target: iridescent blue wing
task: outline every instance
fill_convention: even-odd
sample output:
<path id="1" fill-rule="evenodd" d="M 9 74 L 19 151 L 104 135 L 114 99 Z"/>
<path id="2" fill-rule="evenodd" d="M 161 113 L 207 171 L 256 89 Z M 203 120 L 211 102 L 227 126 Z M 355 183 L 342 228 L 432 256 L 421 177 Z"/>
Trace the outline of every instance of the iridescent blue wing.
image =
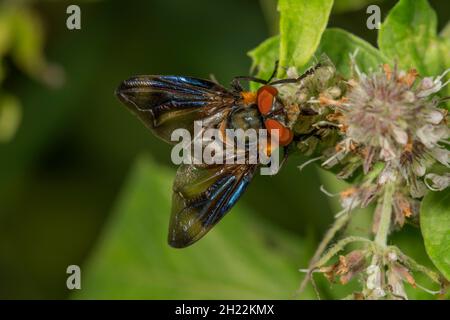
<path id="1" fill-rule="evenodd" d="M 258 165 L 236 165 L 218 165 L 201 167 L 192 165 L 181 165 L 178 170 L 173 188 L 172 207 L 172 212 L 170 221 L 168 241 L 171 246 L 178 248 L 186 247 L 194 243 L 206 234 L 231 208 L 237 201 L 246 189 L 253 176 Z"/>
<path id="2" fill-rule="evenodd" d="M 194 121 L 207 118 L 217 114 L 234 104 L 236 99 L 233 93 L 218 84 L 211 81 L 189 77 L 177 76 L 161 76 L 149 75 L 147 76 L 137 76 L 122 82 L 115 92 L 118 98 L 135 114 L 143 121 L 145 125 L 153 131 L 155 135 L 170 143 L 171 132 L 178 128 L 184 128 L 193 133 Z M 219 115 L 216 120 L 218 122 L 222 120 Z"/>

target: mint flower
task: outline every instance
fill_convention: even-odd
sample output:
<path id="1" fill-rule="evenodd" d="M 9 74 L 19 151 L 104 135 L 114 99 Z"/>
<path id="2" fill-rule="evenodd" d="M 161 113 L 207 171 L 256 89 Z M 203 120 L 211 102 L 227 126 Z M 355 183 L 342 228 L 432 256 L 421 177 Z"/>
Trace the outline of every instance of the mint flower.
<path id="1" fill-rule="evenodd" d="M 322 272 L 332 283 L 337 276 L 343 285 L 358 274 L 363 287 L 362 291 L 351 296 L 360 299 L 407 299 L 403 283 L 416 286 L 411 270 L 423 272 L 436 283 L 443 284 L 436 274 L 417 264 L 401 253 L 401 259 L 387 244 L 387 235 L 394 229 L 401 229 L 407 221 L 418 225 L 420 200 L 427 192 L 443 190 L 450 185 L 450 174 L 433 172 L 439 166 L 449 169 L 449 152 L 446 148 L 450 133 L 447 123 L 447 111 L 439 106 L 445 101 L 436 94 L 449 83 L 441 81 L 449 70 L 439 76 L 422 78 L 414 69 L 407 71 L 385 65 L 373 72 L 362 73 L 352 58 L 354 75 L 343 84 L 332 67 L 321 68 L 314 76 L 306 78 L 296 89 L 292 86 L 286 87 L 283 92 L 287 101 L 301 106 L 300 114 L 309 108 L 316 112 L 310 127 L 316 128 L 319 139 L 313 143 L 310 137 L 297 145 L 301 151 L 319 155 L 307 162 L 321 161 L 321 167 L 337 172 L 337 177 L 343 179 L 356 178 L 350 187 L 338 193 L 342 209 L 336 216 L 336 220 L 331 230 L 337 230 L 348 222 L 354 209 L 375 203 L 372 228 L 375 237 L 373 241 L 364 238 L 348 237 L 338 242 L 326 252 L 324 256 L 310 265 L 309 272 Z M 340 256 L 339 262 L 325 267 L 325 263 L 351 242 L 366 242 L 365 249 L 353 251 L 346 256 Z M 421 289 L 434 294 L 441 291 L 431 291 L 417 285 Z M 365 261 L 371 259 L 371 263 L 367 267 Z M 322 189 L 327 195 L 334 195 Z M 350 257 L 358 257 L 357 261 Z M 348 264 L 353 260 L 358 262 Z"/>
<path id="2" fill-rule="evenodd" d="M 339 164 L 345 167 L 338 175 L 345 178 L 352 175 L 356 169 L 362 167 L 364 174 L 368 174 L 377 162 L 383 164 L 383 169 L 379 172 L 377 179 L 373 179 L 363 187 L 354 187 L 353 197 L 344 198 L 342 202 L 345 209 L 351 209 L 358 205 L 366 206 L 389 180 L 397 186 L 394 204 L 398 224 L 403 225 L 403 220 L 397 212 L 403 212 L 407 218 L 411 216 L 416 205 L 411 198 L 422 198 L 426 192 L 426 185 L 432 190 L 441 190 L 449 185 L 448 176 L 438 176 L 428 172 L 433 164 L 437 162 L 449 168 L 449 151 L 445 148 L 450 132 L 446 122 L 447 111 L 438 107 L 443 100 L 434 95 L 449 83 L 441 83 L 448 70 L 436 78 L 430 77 L 421 79 L 415 70 L 403 71 L 385 64 L 382 69 L 370 74 L 361 73 L 355 64 L 356 75 L 348 81 L 349 87 L 345 96 L 337 100 L 322 93 L 319 100 L 321 105 L 325 105 L 334 111 L 337 126 L 341 129 L 342 139 L 321 165 L 327 168 L 331 168 Z"/>

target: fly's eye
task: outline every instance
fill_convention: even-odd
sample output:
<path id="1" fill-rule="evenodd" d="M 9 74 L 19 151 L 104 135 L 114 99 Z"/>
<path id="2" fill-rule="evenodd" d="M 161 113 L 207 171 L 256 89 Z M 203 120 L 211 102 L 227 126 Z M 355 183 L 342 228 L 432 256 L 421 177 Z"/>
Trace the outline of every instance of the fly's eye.
<path id="1" fill-rule="evenodd" d="M 235 129 L 241 129 L 245 130 L 252 129 L 258 130 L 258 129 L 262 128 L 262 122 L 259 113 L 257 109 L 253 107 L 244 108 L 238 109 L 231 114 L 230 117 L 231 127 Z"/>
<path id="2" fill-rule="evenodd" d="M 269 85 L 265 85 L 260 88 L 257 92 L 257 103 L 259 111 L 264 115 L 268 114 L 272 109 L 273 103 L 275 99 L 275 98 L 278 94 L 278 90 L 274 87 Z"/>
<path id="3" fill-rule="evenodd" d="M 268 119 L 266 120 L 265 121 L 265 126 L 269 133 L 270 135 L 271 130 L 280 130 L 278 131 L 279 137 L 279 145 L 284 146 L 288 145 L 292 140 L 293 138 L 293 134 L 292 130 L 286 127 L 278 121 L 273 119 Z"/>

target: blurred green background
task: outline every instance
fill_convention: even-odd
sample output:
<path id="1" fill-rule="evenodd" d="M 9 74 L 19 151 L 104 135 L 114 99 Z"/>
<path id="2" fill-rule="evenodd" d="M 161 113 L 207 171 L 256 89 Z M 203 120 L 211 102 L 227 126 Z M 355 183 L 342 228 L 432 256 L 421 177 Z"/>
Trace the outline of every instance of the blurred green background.
<path id="1" fill-rule="evenodd" d="M 0 11 L 14 5 L 23 8 L 42 24 L 45 59 L 59 66 L 47 69 L 46 77 L 16 57 L 13 51 L 3 53 L 1 67 L 6 70 L 0 90 L 19 100 L 22 119 L 12 140 L 0 143 L 0 298 L 67 298 L 71 293 L 66 287 L 66 266 L 75 264 L 87 269 L 86 292 L 79 293 L 83 298 L 110 297 L 186 298 L 260 297 L 258 289 L 274 292 L 274 298 L 284 295 L 271 285 L 246 291 L 233 286 L 240 275 L 252 274 L 255 266 L 262 267 L 261 277 L 270 276 L 269 282 L 291 283 L 284 294 L 287 299 L 293 294 L 300 278 L 297 269 L 304 266 L 337 210 L 336 204 L 318 190 L 321 184 L 333 190 L 334 182 L 312 165 L 301 172 L 296 167 L 304 160 L 297 156 L 290 159 L 279 175 L 257 177 L 238 205 L 222 223 L 197 248 L 189 249 L 186 254 L 166 247 L 166 230 L 169 216 L 168 205 L 171 179 L 175 169 L 170 160 L 170 147 L 152 136 L 117 100 L 113 93 L 119 82 L 134 74 L 179 74 L 207 78 L 212 74 L 222 83 L 228 84 L 234 75 L 248 75 L 251 62 L 246 53 L 275 32 L 275 7 L 273 1 L 239 0 L 215 1 L 152 0 L 104 1 L 13 1 L 1 3 Z M 366 29 L 366 1 L 338 1 L 328 25 L 346 29 L 375 44 L 376 30 Z M 290 270 L 279 279 L 269 266 L 280 263 L 277 255 L 271 256 L 241 242 L 259 230 L 252 221 L 260 222 L 272 230 L 255 241 L 271 252 L 278 251 L 280 241 L 290 248 L 282 252 L 290 259 L 279 270 Z M 409 253 L 427 264 L 419 232 L 411 227 L 394 238 Z M 202 271 L 191 275 L 195 280 L 179 286 L 173 281 L 183 281 L 184 264 L 204 271 L 222 267 L 231 279 L 218 295 L 215 284 L 216 274 Z M 70 31 L 66 27 L 66 9 L 69 4 L 78 4 L 81 8 L 82 29 Z M 223 264 L 227 257 L 204 259 L 219 248 L 234 253 L 242 249 L 243 254 L 226 256 L 237 261 L 232 273 Z M 429 1 L 439 14 L 440 28 L 449 20 L 450 2 L 443 0 Z M 37 45 L 32 33 L 21 40 L 25 49 L 39 56 Z M 185 287 L 194 285 L 203 280 L 202 293 L 190 296 Z M 377 1 L 384 17 L 396 1 Z M 355 231 L 367 232 L 364 226 L 371 217 L 364 216 Z M 320 283 L 326 297 L 334 297 L 328 284 Z M 134 258 L 138 260 L 147 255 L 139 269 L 132 269 Z M 50 77 L 62 77 L 62 69 L 66 80 L 58 86 Z M 247 251 L 252 251 L 256 258 L 242 263 Z M 146 277 L 164 279 L 173 283 L 146 281 Z M 138 200 L 148 212 L 131 207 Z M 144 183 L 167 186 L 165 192 Z M 125 218 L 133 209 L 138 216 Z M 145 271 L 157 259 L 159 264 Z M 0 19 L 0 39 L 4 30 Z M 132 283 L 140 283 L 141 288 L 132 287 Z M 129 249 L 137 251 L 128 257 Z M 28 60 L 36 61 L 32 53 Z M 135 196 L 130 190 L 142 193 Z"/>

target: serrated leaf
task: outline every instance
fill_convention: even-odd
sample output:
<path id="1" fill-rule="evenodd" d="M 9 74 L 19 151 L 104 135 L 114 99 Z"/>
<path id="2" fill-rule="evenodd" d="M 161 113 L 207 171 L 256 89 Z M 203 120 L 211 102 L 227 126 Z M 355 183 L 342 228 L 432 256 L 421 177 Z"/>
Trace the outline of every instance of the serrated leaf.
<path id="1" fill-rule="evenodd" d="M 348 78 L 351 74 L 350 55 L 356 53 L 356 61 L 358 66 L 361 71 L 366 72 L 377 69 L 381 64 L 386 62 L 387 59 L 380 51 L 364 40 L 344 30 L 336 28 L 329 28 L 324 33 L 320 45 L 316 54 L 318 56 L 323 53 L 327 55 L 335 65 L 338 71 Z"/>
<path id="2" fill-rule="evenodd" d="M 379 32 L 378 43 L 381 51 L 389 58 L 398 62 L 400 67 L 405 70 L 412 68 L 416 68 L 422 76 L 429 75 L 435 75 L 442 72 L 441 53 L 439 47 L 439 42 L 437 36 L 437 15 L 426 0 L 400 0 L 389 13 L 385 20 L 382 24 Z"/>
<path id="3" fill-rule="evenodd" d="M 314 56 L 316 59 L 322 54 L 326 54 L 336 66 L 339 72 L 348 77 L 351 71 L 350 62 L 350 54 L 356 53 L 356 61 L 361 71 L 367 72 L 371 69 L 373 70 L 379 67 L 381 63 L 386 63 L 388 60 L 379 50 L 366 41 L 344 30 L 337 28 L 331 28 L 324 31 L 320 44 Z M 248 53 L 253 62 L 252 68 L 257 70 L 257 77 L 265 79 L 269 77 L 273 71 L 274 63 L 278 58 L 279 35 L 268 39 L 259 46 Z M 311 62 L 306 65 L 311 65 Z"/>
<path id="4" fill-rule="evenodd" d="M 322 34 L 326 27 L 331 9 L 333 5 L 333 0 L 311 0 L 307 1 L 289 0 L 279 0 L 278 7 L 280 14 L 280 67 L 278 71 L 279 76 L 283 75 L 286 67 L 294 66 L 301 70 L 309 61 L 315 52 L 320 42 Z"/>
<path id="5" fill-rule="evenodd" d="M 379 33 L 378 42 L 381 51 L 390 59 L 397 62 L 402 70 L 408 70 L 412 68 L 416 68 L 422 76 L 437 76 L 443 73 L 446 69 L 450 68 L 450 41 L 448 37 L 449 31 L 445 28 L 439 37 L 437 34 L 437 17 L 435 12 L 429 4 L 427 0 L 400 0 L 389 13 L 382 25 Z M 450 88 L 446 87 L 445 92 L 442 92 L 442 96 L 450 94 Z M 447 102 L 447 108 L 450 108 L 450 102 Z M 446 80 L 450 79 L 450 75 L 447 75 Z"/>
<path id="6" fill-rule="evenodd" d="M 101 299 L 107 298 L 140 299 L 265 299 L 290 298 L 299 284 L 300 275 L 297 270 L 300 265 L 306 265 L 307 259 L 305 247 L 299 239 L 293 238 L 259 221 L 257 216 L 251 213 L 239 204 L 201 241 L 188 248 L 180 250 L 169 247 L 166 241 L 170 209 L 171 185 L 174 173 L 155 164 L 147 158 L 141 158 L 127 182 L 118 204 L 112 215 L 99 246 L 94 251 L 83 277 L 82 290 L 74 298 Z M 310 291 L 304 298 L 313 298 Z"/>
<path id="7" fill-rule="evenodd" d="M 426 250 L 429 256 L 435 265 L 448 280 L 450 280 L 450 190 L 447 189 L 439 192 L 431 192 L 426 195 L 421 205 L 420 220 L 421 229 L 424 240 Z"/>

